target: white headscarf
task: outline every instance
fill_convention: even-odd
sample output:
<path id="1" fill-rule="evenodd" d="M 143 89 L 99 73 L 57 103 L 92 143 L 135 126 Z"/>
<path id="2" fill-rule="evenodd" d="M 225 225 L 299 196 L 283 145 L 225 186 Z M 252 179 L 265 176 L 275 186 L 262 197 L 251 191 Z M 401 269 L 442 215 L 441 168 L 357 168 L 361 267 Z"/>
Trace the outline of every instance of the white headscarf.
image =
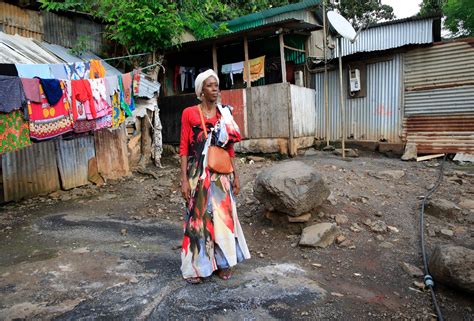
<path id="1" fill-rule="evenodd" d="M 219 80 L 218 76 L 212 69 L 208 69 L 197 76 L 195 80 L 195 92 L 199 100 L 202 100 L 201 96 L 203 84 L 205 80 L 212 76 L 217 80 L 217 84 L 219 85 Z"/>

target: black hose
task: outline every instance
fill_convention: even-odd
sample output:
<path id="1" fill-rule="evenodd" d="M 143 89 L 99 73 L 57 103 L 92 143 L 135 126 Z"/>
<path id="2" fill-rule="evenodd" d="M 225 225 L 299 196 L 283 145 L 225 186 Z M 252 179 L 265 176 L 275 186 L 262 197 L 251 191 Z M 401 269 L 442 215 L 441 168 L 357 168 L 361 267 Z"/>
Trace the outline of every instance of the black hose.
<path id="1" fill-rule="evenodd" d="M 444 169 L 444 165 L 447 155 L 446 153 L 442 162 L 440 168 L 439 176 L 434 186 L 428 192 L 424 197 L 421 208 L 420 222 L 420 226 L 421 246 L 424 269 L 424 280 L 425 286 L 429 288 L 431 293 L 433 303 L 436 311 L 437 317 L 439 321 L 444 321 L 443 316 L 440 308 L 437 301 L 434 290 L 434 282 L 432 277 L 429 273 L 427 256 L 425 247 L 424 232 L 424 212 L 427 199 L 437 190 L 442 180 L 443 176 Z"/>

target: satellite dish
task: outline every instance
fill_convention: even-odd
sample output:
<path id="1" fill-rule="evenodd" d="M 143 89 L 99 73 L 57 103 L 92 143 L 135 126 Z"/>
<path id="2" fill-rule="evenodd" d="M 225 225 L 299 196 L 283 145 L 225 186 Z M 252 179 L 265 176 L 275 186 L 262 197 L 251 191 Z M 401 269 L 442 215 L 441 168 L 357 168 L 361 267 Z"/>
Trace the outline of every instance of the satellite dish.
<path id="1" fill-rule="evenodd" d="M 341 36 L 347 39 L 352 42 L 355 40 L 357 34 L 353 27 L 352 26 L 346 19 L 336 12 L 334 11 L 328 11 L 327 14 L 328 19 L 333 27 Z"/>

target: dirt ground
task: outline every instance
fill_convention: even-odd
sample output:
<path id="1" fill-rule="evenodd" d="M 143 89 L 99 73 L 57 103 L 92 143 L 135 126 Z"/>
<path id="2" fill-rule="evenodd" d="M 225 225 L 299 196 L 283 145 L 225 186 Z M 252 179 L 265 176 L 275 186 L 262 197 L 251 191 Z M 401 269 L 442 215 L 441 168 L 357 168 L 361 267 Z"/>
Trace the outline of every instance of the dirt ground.
<path id="1" fill-rule="evenodd" d="M 404 162 L 375 153 L 364 153 L 358 158 L 344 160 L 329 153 L 312 151 L 296 158 L 317 170 L 323 177 L 332 194 L 320 208 L 312 213 L 311 221 L 303 224 L 268 219 L 264 209 L 253 196 L 253 183 L 259 171 L 283 160 L 273 160 L 270 156 L 262 162 L 249 162 L 243 155 L 238 163 L 242 189 L 238 199 L 238 212 L 252 255 L 251 259 L 238 265 L 231 280 L 223 281 L 214 276 L 201 285 L 189 285 L 181 279 L 179 250 L 182 232 L 182 215 L 184 204 L 180 197 L 178 160 L 175 156 L 164 159 L 164 169 L 154 169 L 155 177 L 137 173 L 130 177 L 98 187 L 93 185 L 4 205 L 0 211 L 0 319 L 5 320 L 96 320 L 349 320 L 433 320 L 434 316 L 430 294 L 414 285 L 414 281 L 422 282 L 422 278 L 409 276 L 400 266 L 403 261 L 422 268 L 419 240 L 419 212 L 421 198 L 438 178 L 440 161 Z M 463 215 L 449 222 L 426 216 L 428 250 L 436 244 L 455 243 L 474 248 L 473 214 L 463 210 Z M 447 162 L 442 187 L 432 196 L 450 200 L 457 204 L 463 199 L 474 199 L 474 168 Z M 325 249 L 298 247 L 301 228 L 319 222 L 334 222 L 337 214 L 345 214 L 349 221 L 338 226 L 347 241 L 340 245 L 333 244 Z M 437 296 L 446 320 L 474 320 L 472 297 L 437 283 Z M 379 220 L 394 228 L 390 232 L 378 233 L 370 228 L 368 219 L 373 222 Z M 443 229 L 453 231 L 452 236 L 441 233 Z"/>

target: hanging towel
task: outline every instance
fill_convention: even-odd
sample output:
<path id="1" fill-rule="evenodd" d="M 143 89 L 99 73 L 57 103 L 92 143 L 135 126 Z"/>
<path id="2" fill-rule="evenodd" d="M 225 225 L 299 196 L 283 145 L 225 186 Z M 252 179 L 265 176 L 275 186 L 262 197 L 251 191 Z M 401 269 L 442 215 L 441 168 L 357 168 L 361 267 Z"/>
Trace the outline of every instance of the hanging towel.
<path id="1" fill-rule="evenodd" d="M 244 69 L 244 63 L 242 60 L 241 62 L 233 63 L 231 69 L 233 74 L 242 73 Z"/>
<path id="2" fill-rule="evenodd" d="M 132 84 L 133 90 L 133 95 L 135 96 L 139 94 L 140 83 L 141 79 L 140 72 L 139 70 L 133 72 L 133 86 Z"/>
<path id="3" fill-rule="evenodd" d="M 105 78 L 99 78 L 97 79 L 91 79 L 87 80 L 90 84 L 90 86 L 94 102 L 96 113 L 97 118 L 105 116 L 109 114 L 109 109 L 112 110 L 106 99 L 106 95 Z"/>
<path id="4" fill-rule="evenodd" d="M 71 80 L 72 93 L 71 97 L 72 105 L 72 109 L 73 117 L 74 121 L 79 120 L 92 119 L 96 118 L 96 114 L 94 102 L 90 85 L 89 81 L 83 79 L 81 80 Z"/>
<path id="5" fill-rule="evenodd" d="M 74 62 L 76 63 L 66 64 L 65 66 L 66 72 L 68 77 L 67 78 L 72 80 L 85 79 L 89 79 L 90 77 L 90 63 L 88 62 Z"/>
<path id="6" fill-rule="evenodd" d="M 8 113 L 14 110 L 20 109 L 26 106 L 26 98 L 21 81 L 19 77 L 9 76 L 0 76 L 0 112 Z"/>
<path id="7" fill-rule="evenodd" d="M 106 98 L 109 105 L 112 105 L 112 101 L 111 98 L 117 91 L 117 94 L 120 90 L 120 88 L 118 80 L 118 76 L 107 76 L 106 78 L 105 76 L 106 94 Z"/>
<path id="8" fill-rule="evenodd" d="M 264 77 L 265 75 L 265 55 L 260 57 L 249 60 L 250 70 L 250 81 L 252 82 Z M 247 75 L 246 68 L 247 68 L 244 63 L 244 70 L 243 77 L 244 81 L 247 81 Z"/>
<path id="9" fill-rule="evenodd" d="M 101 61 L 99 60 L 90 59 L 90 79 L 104 78 L 106 73 Z"/>
<path id="10" fill-rule="evenodd" d="M 0 113 L 0 154 L 17 150 L 31 145 L 29 128 L 28 126 L 28 122 L 24 120 L 21 112 L 17 110 L 10 113 Z"/>
<path id="11" fill-rule="evenodd" d="M 59 79 L 66 80 L 64 79 L 69 79 L 67 72 L 66 74 L 66 69 L 65 64 L 52 64 L 50 65 L 49 65 L 51 73 L 52 74 L 54 78 Z"/>
<path id="12" fill-rule="evenodd" d="M 53 106 L 62 98 L 63 94 L 63 90 L 61 87 L 60 81 L 56 79 L 47 79 L 39 78 L 40 82 L 41 85 L 47 100 L 50 105 Z"/>
<path id="13" fill-rule="evenodd" d="M 123 97 L 123 98 L 128 105 L 130 105 L 132 102 L 132 75 L 129 71 L 129 73 L 123 74 L 122 77 Z"/>
<path id="14" fill-rule="evenodd" d="M 226 64 L 222 65 L 221 69 L 221 73 L 224 74 L 228 74 L 232 72 L 232 64 Z"/>
<path id="15" fill-rule="evenodd" d="M 30 137 L 33 139 L 40 140 L 49 139 L 63 134 L 73 130 L 73 119 L 66 96 L 66 88 L 65 84 L 61 82 L 61 89 L 63 90 L 63 94 L 60 100 L 54 105 L 50 105 L 47 100 L 42 88 L 40 86 L 41 102 L 39 103 L 30 102 L 29 110 L 30 122 L 29 121 Z"/>
<path id="16" fill-rule="evenodd" d="M 132 116 L 132 112 L 134 109 L 134 101 L 132 96 L 131 103 L 132 104 L 127 104 L 124 98 L 124 93 L 123 78 L 122 76 L 118 76 L 118 79 L 120 87 L 120 104 L 121 108 L 125 111 L 126 116 L 128 117 Z"/>
<path id="17" fill-rule="evenodd" d="M 19 77 L 24 78 L 32 78 L 36 77 L 43 78 L 54 78 L 51 74 L 51 72 L 48 64 L 18 64 L 14 65 L 16 66 L 18 73 Z"/>
<path id="18" fill-rule="evenodd" d="M 0 75 L 11 76 L 18 76 L 18 72 L 16 66 L 15 68 L 15 64 L 0 63 Z"/>
<path id="19" fill-rule="evenodd" d="M 40 88 L 40 83 L 38 78 L 21 78 L 22 85 L 27 99 L 33 102 L 39 102 L 41 101 Z"/>

